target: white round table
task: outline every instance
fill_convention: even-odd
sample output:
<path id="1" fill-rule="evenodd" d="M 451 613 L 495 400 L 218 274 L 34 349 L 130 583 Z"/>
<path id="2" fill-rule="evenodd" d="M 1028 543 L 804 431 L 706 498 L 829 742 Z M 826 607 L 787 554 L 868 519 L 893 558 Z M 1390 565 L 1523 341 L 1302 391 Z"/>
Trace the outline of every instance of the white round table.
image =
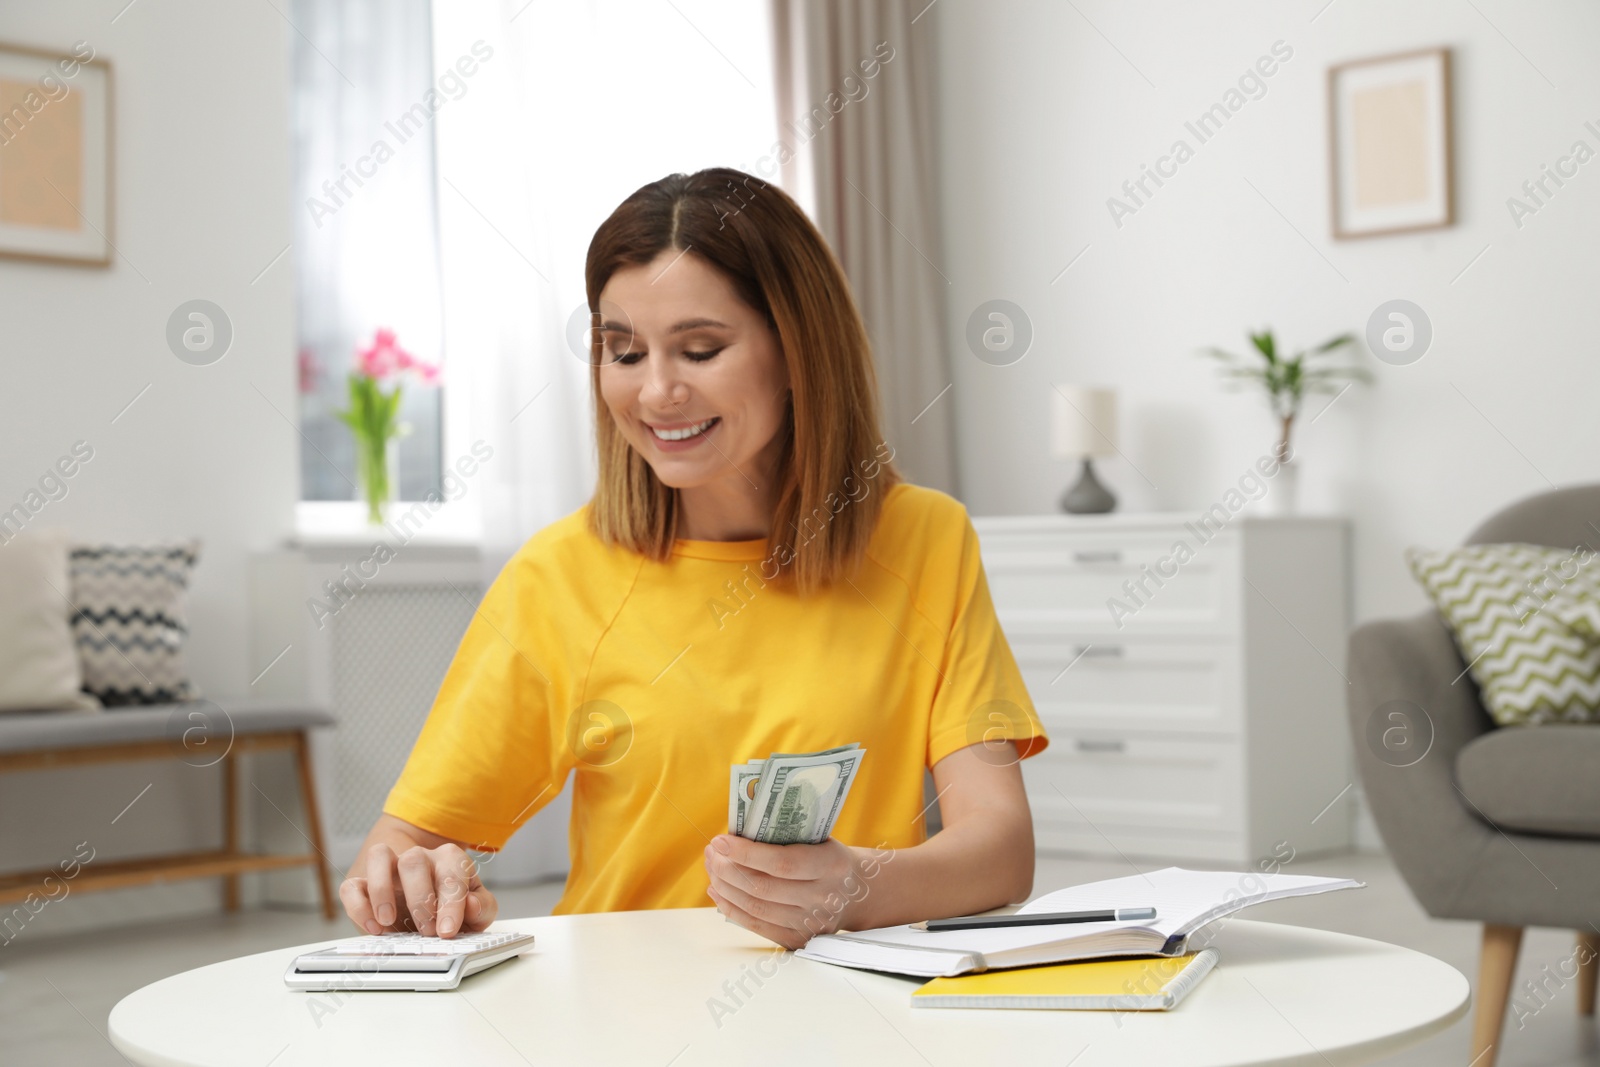
<path id="1" fill-rule="evenodd" d="M 1366 1062 L 1440 1032 L 1466 1012 L 1470 987 L 1459 971 L 1427 955 L 1368 939 L 1278 924 L 1232 920 L 1210 942 L 1221 953 L 1221 966 L 1172 1012 L 1133 1013 L 910 1008 L 914 980 L 835 967 L 787 955 L 707 908 L 506 919 L 495 927 L 534 932 L 538 941 L 525 956 L 467 979 L 456 992 L 307 993 L 288 990 L 281 979 L 293 956 L 314 946 L 286 948 L 206 966 L 156 982 L 123 998 L 108 1018 L 111 1040 L 134 1064 L 167 1067 L 280 1067 L 424 1064 L 434 1067 L 548 1064 L 730 1065 L 849 1064 L 973 1067 L 986 1064 L 1136 1065 L 1347 1064 Z"/>

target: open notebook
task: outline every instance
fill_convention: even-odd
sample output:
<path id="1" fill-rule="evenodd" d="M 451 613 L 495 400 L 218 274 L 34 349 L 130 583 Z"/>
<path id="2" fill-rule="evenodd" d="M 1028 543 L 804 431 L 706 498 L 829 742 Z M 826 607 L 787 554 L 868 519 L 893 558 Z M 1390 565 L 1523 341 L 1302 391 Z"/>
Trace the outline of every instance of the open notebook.
<path id="1" fill-rule="evenodd" d="M 1199 872 L 1173 867 L 1152 872 L 1071 887 L 1042 896 L 1017 909 L 1023 913 L 1119 908 L 1155 907 L 1157 919 L 1139 922 L 1102 922 L 936 932 L 917 930 L 907 925 L 814 937 L 797 953 L 800 957 L 848 967 L 930 977 L 1120 955 L 1173 956 L 1185 953 L 1191 936 L 1207 924 L 1250 905 L 1283 898 L 1364 886 L 1350 879 L 1247 872 Z"/>

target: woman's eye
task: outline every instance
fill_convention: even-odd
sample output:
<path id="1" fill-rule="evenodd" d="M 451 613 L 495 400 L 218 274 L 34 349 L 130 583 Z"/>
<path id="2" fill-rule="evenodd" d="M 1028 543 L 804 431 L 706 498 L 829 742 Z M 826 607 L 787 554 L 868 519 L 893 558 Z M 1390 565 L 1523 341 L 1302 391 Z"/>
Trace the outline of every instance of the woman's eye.
<path id="1" fill-rule="evenodd" d="M 639 361 L 647 353 L 644 351 L 631 351 L 613 352 L 613 361 L 626 365 L 631 365 Z"/>
<path id="2" fill-rule="evenodd" d="M 701 352 L 685 350 L 682 355 L 693 361 L 702 362 L 712 358 L 721 352 L 724 348 L 720 347 L 715 349 Z"/>

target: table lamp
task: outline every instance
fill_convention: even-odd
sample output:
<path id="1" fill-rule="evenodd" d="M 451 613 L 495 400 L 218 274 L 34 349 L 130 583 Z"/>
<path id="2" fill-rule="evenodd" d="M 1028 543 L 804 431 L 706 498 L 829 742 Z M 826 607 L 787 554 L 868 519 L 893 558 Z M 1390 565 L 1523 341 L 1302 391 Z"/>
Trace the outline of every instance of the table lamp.
<path id="1" fill-rule="evenodd" d="M 1055 459 L 1082 459 L 1078 482 L 1064 493 L 1060 501 L 1063 511 L 1076 514 L 1098 514 L 1114 510 L 1116 497 L 1098 481 L 1092 466 L 1092 457 L 1115 454 L 1117 426 L 1115 394 L 1112 390 L 1056 385 L 1053 391 L 1052 452 Z"/>

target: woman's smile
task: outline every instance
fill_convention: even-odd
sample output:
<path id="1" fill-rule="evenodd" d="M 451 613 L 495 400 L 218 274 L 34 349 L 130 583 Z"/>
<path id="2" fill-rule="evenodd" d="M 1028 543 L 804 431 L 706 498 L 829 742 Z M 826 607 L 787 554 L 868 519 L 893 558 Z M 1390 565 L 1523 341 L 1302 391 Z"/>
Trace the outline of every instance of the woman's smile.
<path id="1" fill-rule="evenodd" d="M 699 446 L 721 422 L 720 416 L 714 416 L 699 422 L 656 423 L 647 422 L 643 423 L 650 431 L 656 447 L 662 452 L 680 452 Z"/>

